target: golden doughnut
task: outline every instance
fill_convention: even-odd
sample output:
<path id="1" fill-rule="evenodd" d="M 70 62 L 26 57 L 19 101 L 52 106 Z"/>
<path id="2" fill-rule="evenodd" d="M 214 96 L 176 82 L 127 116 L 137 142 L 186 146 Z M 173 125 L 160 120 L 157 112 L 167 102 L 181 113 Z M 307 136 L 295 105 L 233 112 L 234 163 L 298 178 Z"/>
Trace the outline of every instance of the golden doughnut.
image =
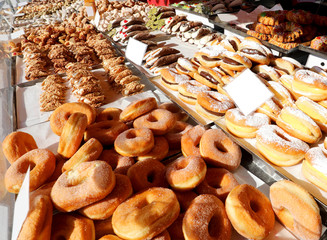
<path id="1" fill-rule="evenodd" d="M 181 212 L 186 212 L 186 211 L 189 207 L 191 203 L 198 195 L 194 192 L 192 190 L 190 191 L 178 191 L 174 190 L 174 192 L 179 202 L 180 206 Z"/>
<path id="2" fill-rule="evenodd" d="M 94 224 L 96 235 L 96 239 L 98 239 L 105 235 L 111 234 L 115 234 L 114 233 L 112 225 L 112 216 L 104 220 L 94 220 Z"/>
<path id="3" fill-rule="evenodd" d="M 175 117 L 177 121 L 183 121 L 183 122 L 187 121 L 189 117 L 187 113 L 185 112 L 179 107 L 174 103 L 170 102 L 165 102 L 167 103 L 163 103 L 158 106 L 159 109 L 165 109 L 171 112 Z"/>
<path id="4" fill-rule="evenodd" d="M 120 115 L 122 111 L 121 109 L 117 108 L 110 107 L 103 110 L 98 114 L 96 118 L 96 122 L 106 121 L 110 120 L 114 120 L 118 121 L 120 119 Z"/>
<path id="5" fill-rule="evenodd" d="M 180 149 L 181 147 L 181 141 L 182 135 L 192 128 L 193 126 L 185 122 L 179 121 L 177 121 L 174 127 L 166 134 L 164 136 L 167 140 L 168 141 L 169 149 Z"/>
<path id="6" fill-rule="evenodd" d="M 149 112 L 158 107 L 157 102 L 155 98 L 151 97 L 149 98 L 144 99 L 136 101 L 135 101 L 130 104 L 124 109 L 120 115 L 120 120 L 121 120 L 125 122 L 131 121 L 139 117 L 140 116 Z"/>
<path id="7" fill-rule="evenodd" d="M 201 138 L 205 131 L 205 128 L 200 125 L 196 125 L 198 126 L 195 126 L 191 129 L 182 135 L 181 142 L 181 146 L 183 155 L 186 157 L 190 155 L 200 156 L 200 151 L 198 147 L 197 147 L 200 142 Z"/>
<path id="8" fill-rule="evenodd" d="M 116 152 L 115 149 L 110 149 L 108 150 L 104 150 L 100 156 L 99 159 L 100 160 L 106 161 L 112 168 L 116 174 L 120 174 L 127 175 L 127 172 L 130 167 L 135 163 L 134 159 L 131 157 L 129 157 L 123 156 Z"/>
<path id="9" fill-rule="evenodd" d="M 124 240 L 114 235 L 106 235 L 102 237 L 98 240 Z"/>
<path id="10" fill-rule="evenodd" d="M 154 137 L 154 146 L 152 150 L 146 154 L 144 155 L 138 156 L 137 159 L 138 161 L 142 161 L 148 159 L 153 159 L 159 161 L 163 160 L 167 155 L 169 151 L 169 147 L 168 142 L 165 137 L 161 136 L 156 136 L 158 137 Z"/>

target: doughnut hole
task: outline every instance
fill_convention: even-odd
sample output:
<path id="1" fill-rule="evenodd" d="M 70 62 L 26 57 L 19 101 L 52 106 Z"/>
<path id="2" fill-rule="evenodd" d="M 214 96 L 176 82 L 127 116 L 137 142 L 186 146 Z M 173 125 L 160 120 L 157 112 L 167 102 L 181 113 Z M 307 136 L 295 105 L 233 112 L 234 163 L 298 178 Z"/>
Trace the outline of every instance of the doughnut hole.
<path id="1" fill-rule="evenodd" d="M 134 131 L 131 131 L 127 133 L 126 138 L 129 139 L 133 139 L 137 137 Z"/>
<path id="2" fill-rule="evenodd" d="M 228 152 L 228 151 L 224 145 L 220 142 L 216 141 L 215 143 L 215 147 L 221 152 L 225 153 Z"/>

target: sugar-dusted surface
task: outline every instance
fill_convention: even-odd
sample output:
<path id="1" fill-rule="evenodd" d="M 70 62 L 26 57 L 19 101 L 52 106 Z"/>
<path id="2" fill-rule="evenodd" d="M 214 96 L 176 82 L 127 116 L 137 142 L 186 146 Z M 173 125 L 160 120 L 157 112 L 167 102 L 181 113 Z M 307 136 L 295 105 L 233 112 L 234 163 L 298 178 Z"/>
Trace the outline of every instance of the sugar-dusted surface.
<path id="1" fill-rule="evenodd" d="M 317 126 L 317 124 L 306 114 L 300 110 L 296 108 L 292 107 L 284 107 L 281 112 L 282 115 L 284 111 L 286 113 L 287 112 L 291 114 L 297 118 L 298 118 L 304 121 L 309 123 L 314 126 Z"/>
<path id="2" fill-rule="evenodd" d="M 319 74 L 309 70 L 299 70 L 294 74 L 295 79 L 302 81 L 311 85 L 318 84 L 318 82 L 320 86 L 324 88 L 322 89 L 327 89 L 327 78 Z"/>
<path id="3" fill-rule="evenodd" d="M 318 147 L 313 147 L 315 148 L 311 148 L 306 154 L 306 156 L 308 156 L 313 167 L 315 168 L 322 173 L 326 175 L 327 175 L 327 152 L 322 150 L 322 148 Z"/>
<path id="4" fill-rule="evenodd" d="M 229 111 L 233 116 L 236 122 L 239 122 L 244 121 L 244 123 L 248 126 L 254 127 L 258 128 L 264 125 L 270 124 L 269 123 L 269 118 L 267 115 L 260 113 L 253 113 L 246 116 L 243 114 L 241 112 L 238 108 L 233 108 L 235 109 L 230 109 Z"/>

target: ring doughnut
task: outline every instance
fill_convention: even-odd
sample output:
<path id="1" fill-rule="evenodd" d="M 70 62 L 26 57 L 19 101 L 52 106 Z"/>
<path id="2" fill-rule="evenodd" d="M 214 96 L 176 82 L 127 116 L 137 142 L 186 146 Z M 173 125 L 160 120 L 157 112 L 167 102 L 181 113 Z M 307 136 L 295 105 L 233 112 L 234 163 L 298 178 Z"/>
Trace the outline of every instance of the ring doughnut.
<path id="1" fill-rule="evenodd" d="M 66 122 L 73 113 L 78 112 L 84 113 L 87 117 L 87 123 L 88 125 L 92 124 L 95 120 L 96 116 L 96 112 L 95 108 L 94 108 L 88 104 L 80 102 L 74 102 L 72 103 L 66 103 L 60 106 L 51 114 L 50 119 L 50 126 L 52 130 L 56 135 L 60 136 L 63 128 Z"/>
<path id="2" fill-rule="evenodd" d="M 154 146 L 152 150 L 146 154 L 144 155 L 138 156 L 137 159 L 138 161 L 142 161 L 147 159 L 151 159 L 159 161 L 163 160 L 167 155 L 169 151 L 169 147 L 168 142 L 165 137 L 161 136 L 156 136 L 158 137 L 154 137 Z"/>
<path id="3" fill-rule="evenodd" d="M 207 169 L 206 164 L 203 159 L 199 156 L 190 156 L 186 157 L 182 157 L 176 160 L 167 166 L 166 174 L 166 178 L 171 187 L 176 190 L 183 191 L 191 190 L 201 183 L 205 177 Z"/>
<path id="4" fill-rule="evenodd" d="M 167 229 L 170 235 L 172 240 L 185 240 L 182 228 L 183 222 L 183 220 L 185 213 L 180 213 L 178 217 Z"/>
<path id="5" fill-rule="evenodd" d="M 235 170 L 240 165 L 242 154 L 240 147 L 229 138 L 222 130 L 218 129 L 210 129 L 206 130 L 201 139 L 200 144 L 200 151 L 201 155 L 207 163 L 217 167 L 223 167 L 230 171 Z"/>
<path id="6" fill-rule="evenodd" d="M 112 145 L 119 134 L 128 129 L 128 126 L 124 123 L 119 121 L 113 120 L 107 120 L 109 121 L 104 121 L 98 122 L 88 126 L 84 134 L 84 140 L 87 141 L 92 138 L 96 138 L 102 144 L 107 146 L 108 145 Z"/>
<path id="7" fill-rule="evenodd" d="M 77 151 L 78 150 L 83 139 L 83 135 L 87 126 L 87 117 L 85 114 L 78 112 L 74 112 L 69 118 L 66 122 L 64 127 L 63 128 L 60 136 L 58 148 L 57 152 L 64 158 L 69 158 L 73 156 Z"/>
<path id="8" fill-rule="evenodd" d="M 163 135 L 170 131 L 174 126 L 176 122 L 176 118 L 175 117 L 170 111 L 163 109 L 155 109 L 149 113 L 134 120 L 133 124 L 134 128 L 148 128 L 152 131 L 154 135 Z"/>
<path id="9" fill-rule="evenodd" d="M 275 219 L 274 212 L 272 208 L 271 204 L 268 198 L 256 188 L 250 185 L 246 184 L 242 184 L 235 187 L 229 194 L 226 199 L 225 205 L 227 214 L 230 221 L 234 228 L 238 233 L 246 238 L 253 239 L 263 239 L 268 236 L 274 227 Z"/>
<path id="10" fill-rule="evenodd" d="M 98 239 L 101 240 L 124 240 L 114 235 L 106 235 Z"/>
<path id="11" fill-rule="evenodd" d="M 169 149 L 180 149 L 181 147 L 181 141 L 182 135 L 192 128 L 193 126 L 185 122 L 179 121 L 178 120 L 172 130 L 163 136 L 168 140 Z"/>
<path id="12" fill-rule="evenodd" d="M 238 137 L 245 138 L 254 138 L 258 129 L 262 126 L 265 125 L 270 124 L 270 119 L 267 115 L 260 113 L 255 113 L 255 112 L 246 116 L 237 108 L 233 108 L 235 109 L 230 109 L 226 112 L 225 117 L 225 121 L 227 129 L 234 135 Z"/>
<path id="13" fill-rule="evenodd" d="M 108 150 L 104 150 L 101 154 L 99 158 L 99 160 L 102 160 L 107 162 L 112 168 L 116 174 L 120 174 L 127 175 L 127 172 L 130 167 L 135 163 L 134 159 L 131 157 L 122 156 L 115 151 L 115 149 L 110 149 Z"/>
<path id="14" fill-rule="evenodd" d="M 196 188 L 196 192 L 199 194 L 210 194 L 214 195 L 224 202 L 227 196 L 232 189 L 239 184 L 232 173 L 227 170 L 223 168 L 208 168 L 207 171 L 205 178 Z"/>
<path id="15" fill-rule="evenodd" d="M 154 146 L 154 138 L 153 134 L 151 130 L 146 128 L 141 128 L 137 129 L 129 129 L 121 133 L 116 139 L 114 143 L 115 150 L 120 154 L 124 156 L 131 157 L 143 155 L 151 151 Z"/>
<path id="16" fill-rule="evenodd" d="M 102 237 L 103 236 L 110 234 L 114 234 L 113 228 L 112 225 L 112 216 L 104 220 L 94 220 L 94 224 L 96 236 L 96 239 L 98 239 Z"/>
<path id="17" fill-rule="evenodd" d="M 27 171 L 28 167 L 30 167 L 30 191 L 34 190 L 41 186 L 53 173 L 55 169 L 55 165 L 56 159 L 54 154 L 50 151 L 46 149 L 35 149 L 26 153 L 15 161 L 7 170 L 5 174 L 5 185 L 7 190 L 12 193 L 17 193 L 19 192 Z"/>
<path id="18" fill-rule="evenodd" d="M 18 132 L 13 132 L 6 136 L 2 143 L 2 146 L 3 152 L 6 158 L 11 164 L 15 161 L 20 157 L 29 151 L 33 150 L 38 148 L 36 143 L 34 139 L 30 134 L 23 132 L 22 132 L 16 131 Z"/>
<path id="19" fill-rule="evenodd" d="M 90 240 L 95 240 L 95 231 L 94 224 L 92 220 L 77 214 L 71 213 L 58 213 L 53 216 L 52 226 L 51 233 L 51 240 L 69 239 Z"/>
<path id="20" fill-rule="evenodd" d="M 197 125 L 182 135 L 181 142 L 181 146 L 183 155 L 186 157 L 190 155 L 199 156 L 200 156 L 200 148 L 199 150 L 198 145 L 200 142 L 201 138 L 205 131 L 205 128 L 200 125 Z"/>
<path id="21" fill-rule="evenodd" d="M 107 196 L 114 188 L 116 181 L 115 175 L 112 170 L 109 164 L 103 161 L 99 161 L 94 161 L 81 163 L 75 168 L 62 174 L 55 183 L 51 192 L 51 198 L 56 208 L 61 211 L 70 212 L 78 209 L 100 200 Z"/>
<path id="22" fill-rule="evenodd" d="M 19 234 L 16 240 L 37 239 L 50 239 L 51 232 L 51 228 L 53 209 L 52 203 L 50 197 L 45 195 L 39 195 L 30 199 L 30 208 L 27 216 L 22 226 Z"/>
<path id="23" fill-rule="evenodd" d="M 178 191 L 174 190 L 174 192 L 179 202 L 181 211 L 183 213 L 185 213 L 187 209 L 188 209 L 191 204 L 192 201 L 198 196 L 195 192 L 191 191 Z"/>
<path id="24" fill-rule="evenodd" d="M 192 202 L 189 208 L 186 212 L 183 221 L 183 231 L 185 240 L 198 240 L 202 239 L 211 240 L 224 240 L 231 239 L 232 228 L 227 216 L 224 205 L 221 200 L 214 196 L 209 194 L 204 194 L 195 198 Z"/>
<path id="25" fill-rule="evenodd" d="M 320 218 L 319 208 L 317 204 L 310 194 L 306 190 L 300 186 L 290 181 L 286 180 L 282 180 L 272 184 L 270 188 L 270 197 L 272 206 L 275 213 L 277 217 L 283 225 L 293 233 L 297 238 L 302 239 L 319 240 L 321 235 L 322 229 L 321 216 Z"/>
<path id="26" fill-rule="evenodd" d="M 189 117 L 187 113 L 185 112 L 179 107 L 175 104 L 171 102 L 165 102 L 167 103 L 163 103 L 158 106 L 159 109 L 164 109 L 170 111 L 175 117 L 177 122 L 178 121 L 183 121 L 183 122 L 187 121 Z"/>
<path id="27" fill-rule="evenodd" d="M 97 160 L 101 154 L 103 149 L 103 147 L 100 142 L 96 139 L 94 138 L 90 138 L 85 144 L 81 146 L 73 156 L 67 161 L 63 164 L 62 168 L 62 172 L 69 170 L 75 167 L 80 163 L 90 161 Z"/>
<path id="28" fill-rule="evenodd" d="M 101 200 L 94 203 L 86 206 L 80 209 L 78 212 L 89 218 L 95 220 L 103 220 L 109 218 L 120 204 L 132 195 L 133 191 L 132 185 L 130 179 L 126 175 L 116 174 L 116 182 L 115 186 L 112 191 L 106 197 Z"/>
<path id="29" fill-rule="evenodd" d="M 112 223 L 114 231 L 118 236 L 124 239 L 139 240 L 154 237 L 162 232 L 176 220 L 180 211 L 179 203 L 175 195 L 171 189 L 154 187 L 147 190 L 132 197 L 118 206 L 113 215 L 112 219 Z"/>
<path id="30" fill-rule="evenodd" d="M 277 105 L 273 99 L 269 99 L 257 109 L 257 112 L 267 115 L 271 120 L 276 121 L 278 116 L 279 115 L 281 110 L 279 106 Z"/>
<path id="31" fill-rule="evenodd" d="M 121 109 L 117 108 L 112 108 L 110 107 L 105 109 L 98 114 L 96 118 L 96 122 L 106 121 L 110 120 L 114 120 L 116 121 L 120 120 L 120 115 L 122 111 Z"/>
<path id="32" fill-rule="evenodd" d="M 152 187 L 166 187 L 167 183 L 165 177 L 166 167 L 160 162 L 156 160 L 150 159 L 145 159 L 147 160 L 140 161 L 136 163 L 131 167 L 129 169 L 127 173 L 127 175 L 130 179 L 135 193 Z"/>
<path id="33" fill-rule="evenodd" d="M 278 166 L 291 166 L 296 164 L 301 161 L 304 157 L 305 153 L 309 150 L 309 146 L 304 142 L 287 134 L 284 130 L 279 127 L 275 125 L 264 125 L 257 131 L 256 138 L 256 146 L 260 153 L 264 155 L 267 159 L 273 163 Z"/>
<path id="34" fill-rule="evenodd" d="M 178 97 L 183 101 L 189 104 L 195 105 L 197 100 L 197 97 L 198 93 L 205 91 L 210 91 L 211 89 L 207 86 L 195 80 L 191 80 L 189 81 L 180 83 L 178 89 Z"/>
<path id="35" fill-rule="evenodd" d="M 120 115 L 120 120 L 124 122 L 128 122 L 133 120 L 151 111 L 156 108 L 158 107 L 157 102 L 155 98 L 151 97 L 149 98 L 144 99 L 136 101 L 135 101 L 130 104 L 124 109 Z"/>

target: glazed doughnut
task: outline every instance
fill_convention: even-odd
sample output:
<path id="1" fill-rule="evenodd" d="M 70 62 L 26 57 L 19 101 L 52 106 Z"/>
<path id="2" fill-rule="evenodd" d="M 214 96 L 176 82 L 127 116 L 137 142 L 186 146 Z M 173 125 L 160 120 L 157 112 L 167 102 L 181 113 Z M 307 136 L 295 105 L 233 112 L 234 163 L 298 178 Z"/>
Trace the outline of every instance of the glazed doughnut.
<path id="1" fill-rule="evenodd" d="M 69 171 L 64 172 L 58 179 L 52 188 L 51 195 L 52 200 L 56 208 L 61 211 L 70 212 L 78 209 L 100 200 L 109 194 L 114 188 L 116 181 L 115 175 L 112 170 L 109 164 L 103 161 L 94 161 L 81 163 L 75 168 Z"/>
<path id="2" fill-rule="evenodd" d="M 272 208 L 271 204 L 268 198 L 256 188 L 250 185 L 246 184 L 242 184 L 235 187 L 229 194 L 226 199 L 225 205 L 227 214 L 230 221 L 234 228 L 238 233 L 246 238 L 253 239 L 263 239 L 268 236 L 274 227 L 275 219 L 274 212 Z"/>
<path id="3" fill-rule="evenodd" d="M 222 130 L 218 129 L 210 129 L 206 130 L 201 139 L 200 144 L 200 151 L 201 155 L 208 164 L 219 167 L 223 167 L 231 171 L 235 170 L 240 164 L 242 155 L 240 147 L 229 138 Z"/>
<path id="4" fill-rule="evenodd" d="M 146 128 L 150 129 L 153 133 L 155 135 L 163 135 L 169 132 L 174 126 L 176 122 L 176 119 L 174 115 L 170 111 L 163 109 L 155 109 L 149 113 L 134 120 L 133 125 L 134 129 L 142 128 Z"/>
<path id="5" fill-rule="evenodd" d="M 211 88 L 216 89 L 217 89 L 217 84 L 222 83 L 221 79 L 223 75 L 222 75 L 220 71 L 215 71 L 217 70 L 208 67 L 200 66 L 199 65 L 198 72 L 194 73 L 194 79 L 203 84 Z"/>
<path id="6" fill-rule="evenodd" d="M 192 155 L 196 156 L 200 156 L 200 150 L 198 146 L 203 135 L 205 131 L 205 129 L 203 126 L 199 125 L 195 126 L 191 129 L 182 135 L 181 142 L 181 146 L 183 155 L 186 157 Z"/>
<path id="7" fill-rule="evenodd" d="M 73 113 L 78 112 L 84 113 L 87 117 L 87 123 L 88 125 L 92 124 L 95 120 L 96 116 L 96 112 L 95 108 L 85 103 L 79 102 L 75 102 L 71 103 L 66 103 L 60 106 L 51 114 L 50 119 L 50 126 L 52 130 L 56 135 L 60 136 L 63 128 L 66 122 Z"/>
<path id="8" fill-rule="evenodd" d="M 65 125 L 62 130 L 59 141 L 57 152 L 64 158 L 69 158 L 73 156 L 76 152 L 80 146 L 81 143 L 83 139 L 83 135 L 87 126 L 87 117 L 84 113 L 76 112 L 72 114 L 66 122 Z"/>
<path id="9" fill-rule="evenodd" d="M 9 192 L 18 194 L 24 179 L 29 166 L 30 166 L 30 184 L 29 188 L 31 192 L 39 187 L 51 176 L 55 169 L 55 165 L 56 159 L 54 154 L 50 151 L 46 149 L 35 149 L 26 153 L 15 161 L 6 171 L 4 180 L 6 188 Z"/>
<path id="10" fill-rule="evenodd" d="M 281 180 L 271 185 L 270 190 L 270 197 L 272 206 L 275 213 L 277 217 L 284 226 L 288 229 L 299 239 L 317 240 L 320 239 L 322 229 L 321 216 L 320 218 L 319 208 L 317 204 L 310 194 L 302 187 L 288 180 Z"/>
<path id="11" fill-rule="evenodd" d="M 159 109 L 164 109 L 170 111 L 175 117 L 177 122 L 178 121 L 182 121 L 184 122 L 188 120 L 189 116 L 189 115 L 178 106 L 174 103 L 170 102 L 165 102 L 167 103 L 163 103 L 158 106 Z"/>
<path id="12" fill-rule="evenodd" d="M 116 139 L 114 143 L 115 150 L 120 154 L 123 156 L 131 157 L 143 155 L 151 151 L 154 146 L 154 138 L 153 134 L 151 130 L 147 128 L 143 128 L 135 129 L 132 128 L 125 131 L 120 134 Z"/>
<path id="13" fill-rule="evenodd" d="M 274 101 L 278 103 L 278 105 L 282 108 L 285 106 L 294 106 L 295 103 L 291 94 L 281 83 L 273 81 L 269 81 L 265 83 L 267 84 L 269 90 L 274 94 L 274 98 L 273 96 Z"/>
<path id="14" fill-rule="evenodd" d="M 106 235 L 102 237 L 98 240 L 124 240 L 114 235 Z"/>
<path id="15" fill-rule="evenodd" d="M 195 198 L 189 208 L 186 212 L 183 221 L 183 231 L 185 240 L 213 240 L 215 239 L 220 240 L 224 240 L 231 239 L 231 235 L 232 231 L 231 224 L 227 216 L 224 205 L 221 200 L 214 196 L 209 194 L 204 194 Z"/>
<path id="16" fill-rule="evenodd" d="M 305 153 L 309 150 L 309 146 L 304 142 L 287 134 L 284 130 L 279 127 L 275 125 L 264 125 L 257 131 L 256 138 L 256 146 L 260 153 L 264 155 L 267 159 L 273 163 L 278 166 L 291 166 L 296 164 L 301 161 L 304 157 Z"/>
<path id="17" fill-rule="evenodd" d="M 214 195 L 224 202 L 227 196 L 231 190 L 239 184 L 232 173 L 227 170 L 223 168 L 208 168 L 207 171 L 205 178 L 196 188 L 196 192 L 199 194 L 210 194 Z"/>
<path id="18" fill-rule="evenodd" d="M 182 228 L 183 222 L 183 220 L 185 213 L 180 213 L 178 217 L 167 229 L 170 235 L 172 240 L 185 240 Z"/>
<path id="19" fill-rule="evenodd" d="M 168 88 L 175 91 L 179 91 L 178 90 L 179 83 L 191 80 L 191 79 L 188 75 L 180 74 L 178 73 L 176 69 L 170 68 L 165 68 L 160 70 L 161 78 L 161 83 Z"/>
<path id="20" fill-rule="evenodd" d="M 76 167 L 79 163 L 90 161 L 97 160 L 100 155 L 101 155 L 103 148 L 103 147 L 100 142 L 96 139 L 95 138 L 91 138 L 77 150 L 77 151 L 69 160 L 65 162 L 62 168 L 62 172 L 69 170 Z"/>
<path id="21" fill-rule="evenodd" d="M 284 107 L 281 111 L 277 119 L 276 124 L 289 134 L 292 136 L 304 141 L 308 143 L 314 143 L 318 142 L 322 135 L 321 131 L 318 125 L 306 114 L 297 108 L 293 107 Z"/>
<path id="22" fill-rule="evenodd" d="M 293 91 L 297 93 L 305 96 L 315 101 L 321 101 L 326 99 L 327 97 L 327 77 L 325 77 L 312 71 L 308 70 L 299 70 L 294 74 L 294 78 L 292 82 L 292 87 Z"/>
<path id="23" fill-rule="evenodd" d="M 176 190 L 183 191 L 191 190 L 201 183 L 205 177 L 207 169 L 206 164 L 203 159 L 199 156 L 190 156 L 186 157 L 182 157 L 176 160 L 167 166 L 166 173 L 166 178 L 171 187 Z"/>
<path id="24" fill-rule="evenodd" d="M 175 125 L 172 130 L 171 130 L 166 134 L 164 136 L 168 142 L 169 148 L 170 149 L 180 149 L 181 147 L 181 139 L 183 134 L 184 134 L 193 127 L 193 126 L 185 122 L 179 121 L 177 121 Z"/>
<path id="25" fill-rule="evenodd" d="M 123 132 L 128 129 L 128 127 L 125 123 L 115 120 L 109 120 L 105 121 L 97 122 L 93 124 L 88 126 L 84 134 L 84 140 L 87 141 L 92 138 L 93 138 L 97 139 L 100 143 L 107 146 L 108 145 L 112 145 L 119 134 Z"/>
<path id="26" fill-rule="evenodd" d="M 267 65 L 270 63 L 270 59 L 268 56 L 268 54 L 264 48 L 258 43 L 253 41 L 247 40 L 243 40 L 240 45 L 239 48 L 239 52 L 246 57 L 252 61 L 252 62 L 260 64 Z"/>
<path id="27" fill-rule="evenodd" d="M 116 174 L 121 174 L 126 175 L 128 170 L 135 162 L 133 158 L 124 156 L 121 155 L 116 152 L 115 149 L 111 149 L 107 150 L 107 149 L 103 151 L 99 157 L 99 160 L 102 160 L 107 162 L 112 168 Z"/>
<path id="28" fill-rule="evenodd" d="M 256 112 L 262 113 L 268 116 L 271 120 L 276 121 L 278 116 L 279 115 L 281 110 L 279 106 L 274 102 L 274 99 L 269 99 L 256 110 Z"/>
<path id="29" fill-rule="evenodd" d="M 302 164 L 302 172 L 305 178 L 321 189 L 325 191 L 327 190 L 326 166 L 327 156 L 327 152 L 325 148 L 318 147 L 314 147 L 310 149 L 309 149 L 305 155 L 305 159 Z"/>
<path id="30" fill-rule="evenodd" d="M 139 240 L 153 237 L 161 233 L 177 219 L 180 211 L 178 200 L 171 189 L 154 187 L 142 192 L 132 197 L 118 206 L 113 215 L 112 219 L 112 223 L 114 231 L 118 236 L 124 239 Z"/>
<path id="31" fill-rule="evenodd" d="M 122 111 L 122 110 L 118 108 L 114 108 L 110 107 L 103 110 L 98 114 L 96 118 L 96 122 L 106 121 L 110 120 L 114 120 L 118 121 L 120 119 L 120 115 Z"/>
<path id="32" fill-rule="evenodd" d="M 94 220 L 94 224 L 96 236 L 96 239 L 98 239 L 105 235 L 112 234 L 114 234 L 114 231 L 112 225 L 112 216 L 107 219 L 103 220 Z"/>
<path id="33" fill-rule="evenodd" d="M 138 156 L 137 159 L 138 161 L 142 161 L 147 159 L 151 159 L 159 161 L 163 160 L 167 155 L 169 151 L 169 147 L 168 142 L 165 137 L 161 136 L 156 136 L 158 137 L 154 137 L 154 146 L 152 150 L 146 154 L 144 155 Z"/>
<path id="34" fill-rule="evenodd" d="M 34 139 L 30 134 L 23 132 L 22 132 L 16 131 L 18 132 L 13 132 L 6 136 L 2 143 L 2 148 L 4 155 L 6 158 L 11 164 L 24 154 L 34 149 L 38 148 L 36 143 Z"/>
<path id="35" fill-rule="evenodd" d="M 198 196 L 195 192 L 191 191 L 178 191 L 174 190 L 174 192 L 179 202 L 180 206 L 181 212 L 186 212 L 186 211 L 189 207 L 190 206 L 192 201 Z"/>
<path id="36" fill-rule="evenodd" d="M 283 22 L 285 21 L 285 12 L 280 10 L 278 11 L 265 11 L 259 14 L 257 18 L 257 22 L 267 25 L 271 26 L 278 25 Z"/>
<path id="37" fill-rule="evenodd" d="M 178 97 L 183 101 L 189 104 L 195 105 L 197 100 L 197 97 L 198 93 L 206 91 L 210 91 L 210 88 L 207 86 L 195 80 L 189 80 L 191 81 L 181 83 L 178 88 Z"/>
<path id="38" fill-rule="evenodd" d="M 52 226 L 51 233 L 51 240 L 69 239 L 90 240 L 95 240 L 95 231 L 94 224 L 92 220 L 77 214 L 73 213 L 58 213 L 53 216 Z"/>
<path id="39" fill-rule="evenodd" d="M 132 195 L 133 191 L 132 185 L 130 179 L 126 175 L 116 174 L 116 182 L 115 186 L 111 192 L 104 198 L 96 202 L 86 206 L 80 209 L 79 213 L 91 219 L 96 220 L 103 220 L 109 218 L 120 204 Z"/>
<path id="40" fill-rule="evenodd" d="M 224 95 L 215 91 L 209 91 L 205 92 L 200 92 L 197 96 L 196 109 L 198 113 L 207 118 L 211 120 L 217 120 L 218 117 L 224 115 L 228 109 L 235 107 L 235 106 L 232 100 Z"/>
<path id="41" fill-rule="evenodd" d="M 144 99 L 136 101 L 135 101 L 130 104 L 124 109 L 120 115 L 120 120 L 124 122 L 132 121 L 140 116 L 149 112 L 158 107 L 157 102 L 155 98 L 151 97 L 148 98 Z"/>
<path id="42" fill-rule="evenodd" d="M 239 53 L 229 52 L 231 51 L 225 51 L 222 55 L 222 59 L 220 63 L 220 67 L 224 67 L 223 68 L 235 71 L 241 71 L 247 68 L 251 68 L 252 67 L 252 63 L 248 58 L 244 56 Z"/>
<path id="43" fill-rule="evenodd" d="M 326 36 L 319 36 L 315 37 L 312 41 L 311 39 L 310 47 L 313 49 L 324 52 L 327 52 L 327 40 Z"/>
<path id="44" fill-rule="evenodd" d="M 131 167 L 129 169 L 127 173 L 127 175 L 130 179 L 134 190 L 134 192 L 139 192 L 146 189 L 153 187 L 166 187 L 167 185 L 166 181 L 165 176 L 166 167 L 160 162 L 156 160 L 150 159 L 145 159 L 147 160 L 140 161 L 136 163 Z"/>
<path id="45" fill-rule="evenodd" d="M 30 206 L 28 214 L 22 226 L 19 234 L 16 240 L 37 239 L 50 239 L 51 233 L 51 228 L 53 209 L 52 203 L 50 197 L 45 195 L 38 195 L 40 196 L 30 197 Z"/>
<path id="46" fill-rule="evenodd" d="M 265 125 L 270 124 L 270 119 L 267 115 L 260 113 L 252 113 L 246 116 L 237 108 L 235 108 L 227 111 L 225 115 L 225 121 L 227 129 L 234 135 L 238 137 L 245 138 L 254 138 L 256 135 L 257 130 L 262 126 Z"/>

